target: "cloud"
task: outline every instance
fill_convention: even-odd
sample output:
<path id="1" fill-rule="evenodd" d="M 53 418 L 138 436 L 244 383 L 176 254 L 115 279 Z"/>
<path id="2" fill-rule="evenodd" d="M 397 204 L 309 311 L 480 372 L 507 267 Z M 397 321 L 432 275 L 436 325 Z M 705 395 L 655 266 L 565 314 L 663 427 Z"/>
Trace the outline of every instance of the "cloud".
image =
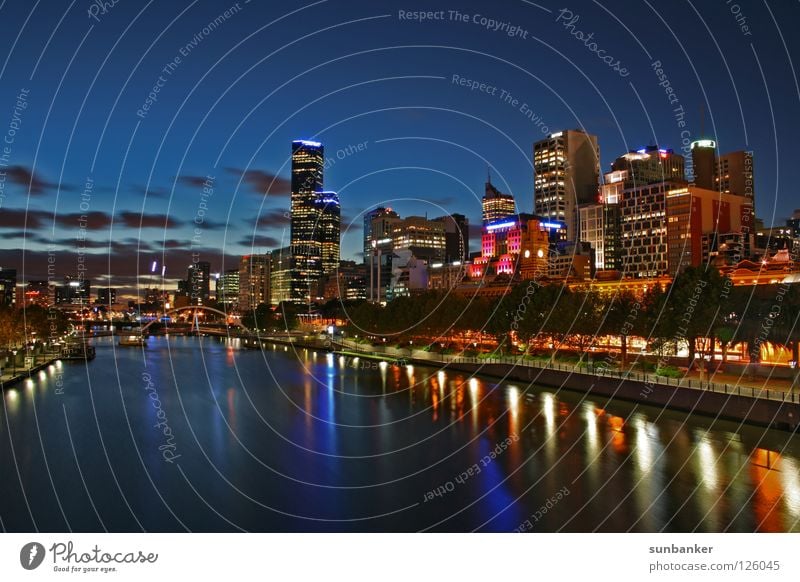
<path id="1" fill-rule="evenodd" d="M 57 214 L 55 218 L 57 225 L 67 228 L 83 228 L 87 230 L 100 230 L 109 228 L 111 224 L 111 216 L 107 213 L 99 211 L 85 213 L 79 213 Z"/>
<path id="2" fill-rule="evenodd" d="M 0 228 L 27 229 L 34 229 L 43 227 L 45 225 L 51 225 L 53 221 L 53 213 L 39 210 L 28 210 L 20 209 L 2 208 L 0 211 Z"/>
<path id="3" fill-rule="evenodd" d="M 205 184 L 208 178 L 204 176 L 182 175 L 177 177 L 178 182 L 182 183 L 182 184 L 194 187 L 201 187 Z"/>
<path id="4" fill-rule="evenodd" d="M 256 229 L 269 228 L 281 228 L 289 225 L 290 221 L 288 211 L 276 208 L 263 211 L 254 219 L 246 219 L 245 222 L 251 229 L 255 227 Z"/>
<path id="5" fill-rule="evenodd" d="M 291 191 L 291 182 L 287 179 L 270 172 L 254 169 L 248 170 L 244 170 L 236 168 L 226 168 L 226 171 L 241 178 L 243 182 L 247 185 L 252 192 L 263 195 L 280 196 L 289 196 Z"/>
<path id="6" fill-rule="evenodd" d="M 159 228 L 163 229 L 168 228 L 175 228 L 182 225 L 183 222 L 167 215 L 158 213 L 154 214 L 143 213 L 128 211 L 119 213 L 118 220 L 121 225 L 131 228 Z"/>
<path id="7" fill-rule="evenodd" d="M 22 187 L 33 195 L 38 195 L 43 194 L 47 189 L 58 188 L 57 184 L 47 182 L 29 168 L 19 165 L 10 166 L 6 171 L 6 175 L 10 181 Z M 71 190 L 72 187 L 62 184 L 61 190 Z"/>
<path id="8" fill-rule="evenodd" d="M 262 247 L 277 248 L 281 246 L 281 242 L 279 239 L 265 235 L 257 235 L 253 236 L 246 236 L 239 240 L 237 244 L 250 248 L 256 247 L 254 248 Z"/>

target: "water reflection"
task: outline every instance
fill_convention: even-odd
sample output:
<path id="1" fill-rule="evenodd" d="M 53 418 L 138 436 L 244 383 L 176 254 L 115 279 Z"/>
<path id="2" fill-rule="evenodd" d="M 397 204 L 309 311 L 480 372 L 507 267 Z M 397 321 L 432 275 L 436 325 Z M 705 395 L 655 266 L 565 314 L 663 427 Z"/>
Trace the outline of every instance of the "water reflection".
<path id="1" fill-rule="evenodd" d="M 459 371 L 270 346 L 264 353 L 238 349 L 234 343 L 179 339 L 168 351 L 158 338 L 147 348 L 148 367 L 179 444 L 181 468 L 219 512 L 253 529 L 315 529 L 314 522 L 280 521 L 275 515 L 305 515 L 336 521 L 415 508 L 382 520 L 341 525 L 351 529 L 421 529 L 440 522 L 443 529 L 463 531 L 486 523 L 486 530 L 510 530 L 566 484 L 572 492 L 540 524 L 545 530 L 674 531 L 797 531 L 800 517 L 800 441 L 787 435 L 622 403 L 596 405 L 579 394 L 514 383 L 497 383 Z M 159 457 L 160 434 L 153 430 L 155 412 L 140 384 L 141 353 L 122 351 L 116 358 L 103 350 L 88 367 L 54 364 L 24 383 L 5 390 L 2 413 L 16 451 L 26 460 L 24 483 L 48 483 L 37 448 L 35 408 L 48 458 L 63 456 L 65 407 L 82 467 L 106 466 L 97 438 L 99 429 L 115 463 L 125 461 L 127 486 L 138 492 L 153 486 L 202 513 L 190 500 L 197 498 Z M 420 504 L 425 491 L 452 480 L 477 463 L 482 468 L 436 505 Z M 278 509 L 274 515 L 257 514 L 225 485 L 227 479 L 255 500 Z M 0 502 L 0 514 L 15 516 L 15 506 L 25 503 L 12 493 Z M 15 466 L 8 444 L 0 446 L 2 469 Z M 68 489 L 74 481 L 67 471 L 55 477 L 57 490 Z M 109 475 L 99 469 L 86 482 L 108 485 Z M 55 374 L 64 374 L 65 396 L 54 394 Z M 219 483 L 209 478 L 209 461 L 225 476 Z M 121 390 L 105 389 L 118 374 Z M 197 529 L 214 529 L 215 515 Z M 140 475 L 135 468 L 142 464 L 154 471 Z M 516 437 L 511 446 L 496 448 L 510 436 Z M 94 389 L 90 395 L 86 387 L 87 369 Z M 33 505 L 49 503 L 44 491 Z M 160 508 L 148 507 L 147 515 L 159 515 Z"/>

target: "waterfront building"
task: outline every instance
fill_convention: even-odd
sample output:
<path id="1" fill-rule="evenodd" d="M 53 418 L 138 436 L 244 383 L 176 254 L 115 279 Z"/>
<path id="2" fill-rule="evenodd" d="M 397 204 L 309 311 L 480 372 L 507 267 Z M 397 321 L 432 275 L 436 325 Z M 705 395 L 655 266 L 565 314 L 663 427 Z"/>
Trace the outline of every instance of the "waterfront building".
<path id="1" fill-rule="evenodd" d="M 260 304 L 271 304 L 271 272 L 272 263 L 270 254 L 250 254 L 241 257 L 238 272 L 238 303 L 240 311 L 254 311 Z M 234 290 L 231 289 L 231 297 Z"/>
<path id="2" fill-rule="evenodd" d="M 469 222 L 466 216 L 462 214 L 455 213 L 450 215 L 434 218 L 433 221 L 444 223 L 445 239 L 445 246 L 444 261 L 449 263 L 456 262 L 464 262 L 468 260 L 469 256 L 469 244 L 470 240 L 469 231 Z"/>
<path id="3" fill-rule="evenodd" d="M 579 205 L 594 202 L 597 196 L 600 170 L 599 159 L 599 149 L 597 137 L 580 130 L 567 130 L 551 134 L 546 138 L 535 143 L 533 147 L 534 189 L 534 213 L 549 220 L 565 222 L 568 240 L 576 241 L 578 234 L 578 222 L 577 209 Z"/>
<path id="4" fill-rule="evenodd" d="M 18 306 L 24 306 L 35 305 L 46 308 L 51 306 L 54 301 L 54 288 L 45 280 L 37 280 L 25 283 L 18 288 L 18 297 L 17 302 Z"/>
<path id="5" fill-rule="evenodd" d="M 117 300 L 117 292 L 116 288 L 106 287 L 102 287 L 97 289 L 97 304 L 109 306 L 115 304 Z"/>
<path id="6" fill-rule="evenodd" d="M 292 259 L 292 267 L 290 290 L 290 301 L 300 304 L 309 303 L 315 300 L 316 290 L 323 273 L 322 256 L 322 217 L 324 209 L 323 192 L 324 147 L 321 143 L 307 140 L 295 140 L 292 144 L 290 235 Z"/>
<path id="7" fill-rule="evenodd" d="M 434 290 L 448 291 L 461 284 L 466 273 L 466 264 L 462 260 L 450 263 L 434 263 L 429 266 L 428 273 L 428 288 Z"/>
<path id="8" fill-rule="evenodd" d="M 187 279 L 189 290 L 189 295 L 190 305 L 205 305 L 209 302 L 210 296 L 210 278 L 211 274 L 210 263 L 206 261 L 198 261 L 189 266 L 187 274 Z"/>
<path id="9" fill-rule="evenodd" d="M 216 300 L 219 305 L 228 308 L 235 307 L 239 303 L 241 272 L 240 269 L 230 269 L 216 276 Z M 250 281 L 248 276 L 248 283 Z"/>
<path id="10" fill-rule="evenodd" d="M 390 236 L 391 231 L 389 227 L 386 219 L 399 218 L 398 214 L 390 208 L 379 207 L 364 213 L 363 247 L 363 261 L 367 263 L 373 250 L 373 242 Z"/>
<path id="11" fill-rule="evenodd" d="M 55 288 L 55 303 L 58 305 L 88 305 L 91 301 L 91 280 L 77 277 L 66 276 L 62 285 Z"/>
<path id="12" fill-rule="evenodd" d="M 269 254 L 270 264 L 270 303 L 273 305 L 278 305 L 283 302 L 291 301 L 292 253 L 291 247 L 284 247 L 273 251 Z"/>
<path id="13" fill-rule="evenodd" d="M 319 226 L 320 236 L 322 271 L 323 275 L 331 274 L 339 267 L 340 257 L 341 208 L 339 198 L 336 192 L 322 191 L 322 209 Z"/>

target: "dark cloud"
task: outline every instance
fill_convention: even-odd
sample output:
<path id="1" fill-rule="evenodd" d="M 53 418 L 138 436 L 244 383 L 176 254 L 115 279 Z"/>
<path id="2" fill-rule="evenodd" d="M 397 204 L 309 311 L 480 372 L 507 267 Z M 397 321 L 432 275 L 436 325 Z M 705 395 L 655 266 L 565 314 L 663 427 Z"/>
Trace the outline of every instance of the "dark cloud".
<path id="1" fill-rule="evenodd" d="M 282 177 L 270 172 L 254 169 L 248 170 L 244 170 L 236 168 L 226 168 L 226 171 L 241 178 L 244 183 L 249 187 L 252 192 L 263 195 L 278 196 L 289 196 L 291 191 L 291 182 L 286 178 Z"/>
<path id="2" fill-rule="evenodd" d="M 32 229 L 40 228 L 46 224 L 51 224 L 53 219 L 53 213 L 44 211 L 4 208 L 0 210 L 0 228 L 10 228 L 19 229 L 23 228 Z"/>
<path id="3" fill-rule="evenodd" d="M 245 247 L 252 247 L 256 248 L 263 247 L 276 248 L 280 246 L 281 242 L 279 239 L 265 235 L 256 235 L 254 236 L 247 236 L 238 241 L 238 244 Z"/>
<path id="4" fill-rule="evenodd" d="M 290 223 L 288 211 L 281 209 L 270 209 L 262 212 L 255 219 L 248 219 L 244 222 L 252 229 L 271 228 L 279 228 L 287 226 Z"/>
<path id="5" fill-rule="evenodd" d="M 29 168 L 19 165 L 10 166 L 6 171 L 6 175 L 10 181 L 22 187 L 33 195 L 39 195 L 45 193 L 46 190 L 57 188 L 57 184 L 47 182 Z M 70 186 L 62 184 L 61 190 L 72 190 Z"/>
<path id="6" fill-rule="evenodd" d="M 16 230 L 14 231 L 8 231 L 0 234 L 0 238 L 6 239 L 10 239 L 25 238 L 28 233 L 24 230 Z"/>
<path id="7" fill-rule="evenodd" d="M 85 213 L 76 213 L 58 214 L 55 218 L 57 224 L 62 227 L 74 229 L 83 228 L 87 230 L 101 230 L 109 228 L 111 224 L 111 216 L 107 213 L 99 211 Z"/>
<path id="8" fill-rule="evenodd" d="M 201 187 L 204 185 L 208 178 L 204 176 L 183 175 L 177 177 L 178 182 L 188 186 L 197 187 Z"/>
<path id="9" fill-rule="evenodd" d="M 164 214 L 152 214 L 127 211 L 119 213 L 118 222 L 122 225 L 132 228 L 175 228 L 182 225 L 183 222 Z"/>

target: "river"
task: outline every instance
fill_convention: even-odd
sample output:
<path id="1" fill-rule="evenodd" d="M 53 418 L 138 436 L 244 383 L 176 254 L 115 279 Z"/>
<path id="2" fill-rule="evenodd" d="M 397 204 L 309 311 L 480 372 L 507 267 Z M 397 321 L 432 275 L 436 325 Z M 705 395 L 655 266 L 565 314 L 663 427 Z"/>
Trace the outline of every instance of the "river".
<path id="1" fill-rule="evenodd" d="M 110 339 L 96 340 L 97 358 L 89 363 L 60 362 L 4 392 L 0 423 L 0 524 L 4 531 L 579 531 L 800 532 L 800 438 L 784 433 L 620 402 L 601 410 L 596 400 L 577 393 L 486 379 L 444 369 L 395 365 L 279 346 L 264 351 L 240 350 L 237 341 L 203 337 L 157 337 L 145 349 L 115 346 Z"/>

